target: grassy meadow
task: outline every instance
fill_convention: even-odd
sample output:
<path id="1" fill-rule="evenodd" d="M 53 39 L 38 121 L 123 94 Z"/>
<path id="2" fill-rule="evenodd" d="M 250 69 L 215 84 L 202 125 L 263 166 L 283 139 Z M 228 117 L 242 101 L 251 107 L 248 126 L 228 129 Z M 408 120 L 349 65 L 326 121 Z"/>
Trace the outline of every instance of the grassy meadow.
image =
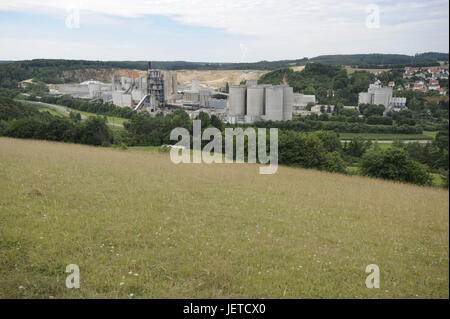
<path id="1" fill-rule="evenodd" d="M 42 112 L 46 111 L 49 112 L 53 115 L 58 115 L 62 116 L 67 117 L 70 115 L 66 113 L 47 104 L 39 103 L 31 101 L 18 100 L 21 102 L 21 103 L 35 107 L 36 107 Z M 92 117 L 101 116 L 103 117 L 105 115 L 101 115 L 93 113 L 82 111 L 65 106 L 61 105 L 63 107 L 71 112 L 78 113 L 87 117 Z M 130 120 L 128 119 L 127 119 L 119 117 L 110 116 L 106 116 L 107 120 L 107 122 L 119 124 L 125 124 L 123 123 Z"/>
<path id="2" fill-rule="evenodd" d="M 273 175 L 260 175 L 256 164 L 172 164 L 168 153 L 127 151 L 42 141 L 0 138 L 0 298 L 339 298 L 449 298 L 449 192 L 445 190 L 310 170 L 282 167 Z M 65 269 L 68 264 L 77 264 L 80 268 L 80 289 L 65 288 Z M 365 267 L 376 263 L 380 269 L 380 289 L 367 289 Z"/>

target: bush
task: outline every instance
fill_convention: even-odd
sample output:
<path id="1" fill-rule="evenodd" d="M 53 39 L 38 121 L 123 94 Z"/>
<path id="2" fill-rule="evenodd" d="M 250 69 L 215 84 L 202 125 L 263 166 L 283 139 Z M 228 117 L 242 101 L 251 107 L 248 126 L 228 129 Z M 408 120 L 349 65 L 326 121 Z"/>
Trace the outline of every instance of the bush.
<path id="1" fill-rule="evenodd" d="M 0 120 L 0 136 L 4 135 L 4 133 L 6 130 L 8 126 L 8 123 L 6 121 L 2 120 Z"/>
<path id="2" fill-rule="evenodd" d="M 279 136 L 279 163 L 289 165 L 298 165 L 307 168 L 317 168 L 321 169 L 325 163 L 326 153 L 323 143 L 318 137 L 313 134 L 300 133 L 292 131 L 284 131 Z"/>
<path id="3" fill-rule="evenodd" d="M 392 125 L 393 123 L 393 121 L 391 117 L 387 117 L 378 115 L 372 115 L 367 118 L 367 124 L 373 124 L 378 125 L 376 124 L 383 125 Z"/>
<path id="4" fill-rule="evenodd" d="M 327 152 L 341 151 L 342 147 L 339 137 L 337 133 L 333 131 L 318 131 L 313 133 L 316 135 L 322 142 Z"/>
<path id="5" fill-rule="evenodd" d="M 372 143 L 370 140 L 366 140 L 361 137 L 354 137 L 348 144 L 346 141 L 344 148 L 344 152 L 348 155 L 352 157 L 356 157 L 358 158 L 360 157 L 371 147 Z"/>
<path id="6" fill-rule="evenodd" d="M 93 145 L 98 146 L 102 145 L 107 146 L 113 141 L 111 132 L 106 123 L 105 119 L 101 117 L 90 117 L 85 121 L 80 123 L 76 134 L 75 141 L 79 143 Z"/>
<path id="7" fill-rule="evenodd" d="M 368 176 L 392 180 L 411 183 L 421 185 L 432 185 L 432 177 L 427 171 L 426 166 L 410 159 L 408 154 L 405 150 L 398 148 L 391 148 L 383 150 L 378 147 L 375 147 L 367 151 L 363 156 L 361 164 L 362 173 Z"/>
<path id="8" fill-rule="evenodd" d="M 449 171 L 447 170 L 445 171 L 441 174 L 443 181 L 443 187 L 447 189 L 449 189 Z"/>
<path id="9" fill-rule="evenodd" d="M 360 103 L 359 108 L 360 113 L 367 117 L 369 117 L 373 115 L 377 115 L 382 116 L 384 111 L 385 111 L 385 107 L 383 105 L 367 104 L 361 104 Z"/>
<path id="10" fill-rule="evenodd" d="M 326 165 L 325 170 L 329 171 L 330 172 L 344 173 L 346 170 L 346 165 L 344 161 L 341 157 L 339 153 L 335 151 L 336 152 L 331 152 L 327 154 L 326 159 Z"/>

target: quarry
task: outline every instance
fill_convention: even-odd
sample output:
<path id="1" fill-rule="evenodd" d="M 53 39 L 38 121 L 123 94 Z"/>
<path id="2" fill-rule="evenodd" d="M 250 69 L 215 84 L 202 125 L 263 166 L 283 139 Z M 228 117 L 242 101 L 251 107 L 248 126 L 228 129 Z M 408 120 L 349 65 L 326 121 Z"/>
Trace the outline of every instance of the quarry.
<path id="1" fill-rule="evenodd" d="M 177 71 L 158 70 L 153 68 L 149 61 L 147 71 L 134 70 L 127 72 L 110 71 L 111 82 L 91 79 L 74 84 L 49 85 L 50 94 L 57 95 L 69 95 L 73 97 L 105 102 L 121 107 L 126 107 L 139 111 L 147 111 L 153 115 L 160 113 L 168 114 L 175 109 L 184 109 L 193 119 L 202 111 L 211 115 L 215 115 L 224 122 L 233 123 L 250 123 L 261 120 L 291 120 L 295 102 L 300 100 L 298 94 L 294 95 L 292 87 L 285 86 L 257 85 L 257 79 L 266 71 L 193 71 L 189 72 L 185 70 Z M 106 80 L 107 73 L 99 72 L 100 78 Z M 77 78 L 81 79 L 79 73 Z"/>

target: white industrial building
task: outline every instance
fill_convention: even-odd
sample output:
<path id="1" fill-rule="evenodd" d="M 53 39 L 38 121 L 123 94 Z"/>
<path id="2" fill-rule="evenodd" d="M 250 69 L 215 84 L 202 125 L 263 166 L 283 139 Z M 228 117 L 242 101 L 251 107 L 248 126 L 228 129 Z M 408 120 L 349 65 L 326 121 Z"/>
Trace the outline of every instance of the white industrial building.
<path id="1" fill-rule="evenodd" d="M 386 109 L 390 105 L 392 97 L 392 87 L 383 87 L 379 84 L 375 83 L 376 84 L 370 84 L 368 92 L 363 92 L 359 93 L 358 104 L 370 104 L 383 105 Z"/>
<path id="2" fill-rule="evenodd" d="M 76 98 L 89 98 L 90 94 L 89 90 L 89 86 L 86 84 L 60 84 L 62 85 L 58 85 L 58 89 L 54 92 L 55 94 L 68 95 L 69 95 Z"/>
<path id="3" fill-rule="evenodd" d="M 245 85 L 231 86 L 230 89 L 228 104 L 228 123 L 250 123 L 261 120 L 268 120 L 279 121 L 292 119 L 292 110 L 294 99 L 293 88 L 288 86 L 282 85 L 273 86 L 271 85 L 255 85 L 255 83 L 248 83 Z"/>
<path id="4" fill-rule="evenodd" d="M 200 107 L 208 107 L 208 105 L 210 98 L 211 94 L 211 90 L 207 88 L 200 88 L 198 81 L 194 80 L 191 84 L 191 89 L 183 91 L 183 104 Z"/>
<path id="5" fill-rule="evenodd" d="M 212 108 L 218 110 L 225 110 L 227 106 L 227 100 L 225 99 L 209 99 L 207 105 L 207 107 Z"/>
<path id="6" fill-rule="evenodd" d="M 406 97 L 392 97 L 390 105 L 396 108 L 401 108 L 406 107 Z"/>
<path id="7" fill-rule="evenodd" d="M 164 107 L 167 102 L 172 102 L 179 98 L 178 93 L 178 87 L 177 74 L 174 72 L 157 70 L 151 68 L 151 63 L 149 62 L 146 76 L 141 76 L 137 79 L 125 77 L 117 78 L 113 75 L 111 88 L 112 90 L 112 100 L 113 104 L 123 107 L 130 107 L 136 109 L 136 110 L 144 108 L 152 112 L 156 112 L 156 109 Z"/>
<path id="8" fill-rule="evenodd" d="M 301 111 L 305 111 L 308 104 L 311 103 L 316 104 L 316 99 L 315 95 L 307 95 L 299 93 L 294 93 L 294 97 L 293 110 L 295 115 Z"/>
<path id="9" fill-rule="evenodd" d="M 112 94 L 112 101 L 116 106 L 125 107 L 133 107 L 132 95 L 123 92 L 117 91 L 113 91 Z"/>
<path id="10" fill-rule="evenodd" d="M 368 92 L 363 92 L 359 93 L 358 104 L 373 104 L 386 106 L 385 107 L 384 115 L 391 111 L 398 111 L 402 109 L 406 108 L 406 97 L 392 97 L 392 87 L 382 87 L 379 82 L 373 83 L 375 84 L 370 84 Z"/>
<path id="11" fill-rule="evenodd" d="M 104 101 L 111 100 L 112 96 L 112 86 L 111 84 L 103 83 L 99 81 L 86 81 L 88 82 L 89 98 L 92 99 L 101 99 Z M 82 84 L 85 82 L 81 83 Z"/>

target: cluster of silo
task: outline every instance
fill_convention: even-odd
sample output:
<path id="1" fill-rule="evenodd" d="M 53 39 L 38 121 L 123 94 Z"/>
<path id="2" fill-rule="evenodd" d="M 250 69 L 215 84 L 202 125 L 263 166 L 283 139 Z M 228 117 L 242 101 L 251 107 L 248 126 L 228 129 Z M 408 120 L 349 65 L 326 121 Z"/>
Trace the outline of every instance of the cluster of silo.
<path id="1" fill-rule="evenodd" d="M 293 110 L 294 98 L 293 87 L 285 86 L 283 88 L 283 120 L 291 120 L 292 118 Z"/>
<path id="2" fill-rule="evenodd" d="M 265 96 L 265 113 L 261 115 L 263 120 L 270 120 L 279 121 L 283 120 L 283 98 L 284 88 L 280 86 L 273 86 L 265 88 L 266 95 Z"/>
<path id="3" fill-rule="evenodd" d="M 228 106 L 229 110 L 230 122 L 234 123 L 239 122 L 247 122 L 249 123 L 261 120 L 268 120 L 279 121 L 292 119 L 292 111 L 294 99 L 293 94 L 293 88 L 288 86 L 282 85 L 275 86 L 269 85 L 241 85 L 230 87 Z"/>
<path id="4" fill-rule="evenodd" d="M 246 91 L 247 87 L 245 86 L 231 86 L 229 89 L 229 115 L 237 118 L 244 117 L 246 113 Z"/>
<path id="5" fill-rule="evenodd" d="M 247 88 L 247 103 L 246 122 L 252 122 L 257 121 L 261 119 L 261 115 L 265 113 L 264 107 L 265 105 L 265 87 L 261 86 L 252 86 Z"/>

